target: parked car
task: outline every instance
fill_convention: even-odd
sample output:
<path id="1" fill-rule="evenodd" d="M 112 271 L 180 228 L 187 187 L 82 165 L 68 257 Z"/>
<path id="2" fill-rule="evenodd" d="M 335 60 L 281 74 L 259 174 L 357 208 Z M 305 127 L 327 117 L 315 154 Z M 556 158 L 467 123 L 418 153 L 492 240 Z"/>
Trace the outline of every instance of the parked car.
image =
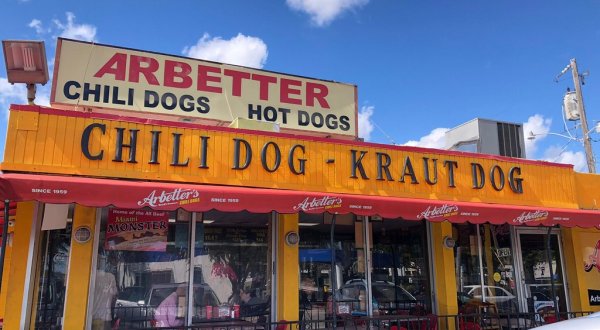
<path id="1" fill-rule="evenodd" d="M 589 330 L 600 330 L 600 311 L 592 314 L 585 316 L 574 318 L 567 320 L 549 324 L 538 327 L 534 329 L 542 330 L 578 330 L 582 329 Z"/>
<path id="2" fill-rule="evenodd" d="M 120 293 L 115 304 L 115 318 L 119 320 L 120 328 L 147 328 L 151 327 L 153 322 L 155 309 L 159 306 L 162 301 L 175 291 L 180 284 L 176 283 L 168 283 L 164 284 L 156 284 L 145 290 L 143 287 L 135 287 L 127 288 Z M 219 299 L 207 283 L 201 284 L 194 284 L 194 293 L 193 298 L 194 308 L 210 305 L 211 306 L 216 306 L 220 305 Z M 145 292 L 145 294 L 140 293 Z"/>
<path id="3" fill-rule="evenodd" d="M 506 312 L 510 312 L 518 310 L 516 305 L 517 297 L 513 294 L 507 290 L 502 287 L 496 286 L 488 286 L 483 286 L 483 290 L 485 290 L 485 301 L 496 305 L 499 311 Z M 464 287 L 466 295 L 473 299 L 483 301 L 482 285 L 469 285 Z"/>

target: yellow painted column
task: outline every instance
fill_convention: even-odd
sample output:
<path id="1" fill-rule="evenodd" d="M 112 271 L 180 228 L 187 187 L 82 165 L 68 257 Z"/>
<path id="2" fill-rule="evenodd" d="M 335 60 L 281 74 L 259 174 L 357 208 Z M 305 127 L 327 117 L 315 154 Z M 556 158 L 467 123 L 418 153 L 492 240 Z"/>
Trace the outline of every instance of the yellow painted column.
<path id="1" fill-rule="evenodd" d="M 92 256 L 95 240 L 93 235 L 96 221 L 96 208 L 76 205 L 73 218 L 69 270 L 66 292 L 64 323 L 64 329 L 84 329 L 86 322 L 90 281 L 92 270 Z M 92 236 L 88 242 L 80 243 L 74 240 L 75 231 L 82 226 L 87 227 L 90 231 Z"/>
<path id="2" fill-rule="evenodd" d="M 12 255 L 12 238 L 14 234 L 14 227 L 9 227 L 7 235 L 8 235 L 7 239 L 4 264 L 2 283 L 2 289 L 0 292 L 0 319 L 4 319 L 7 294 L 7 288 L 9 284 L 10 268 L 11 261 Z"/>
<path id="3" fill-rule="evenodd" d="M 25 290 L 26 285 L 34 286 L 34 269 L 28 269 L 28 262 L 34 263 L 34 260 L 29 260 L 36 257 L 35 249 L 38 244 L 30 244 L 31 239 L 35 240 L 39 238 L 39 227 L 40 221 L 36 221 L 39 217 L 37 203 L 35 202 L 22 202 L 17 205 L 15 225 L 14 228 L 13 245 L 8 276 L 8 283 L 5 288 L 10 288 L 6 293 L 6 305 L 4 313 L 4 329 L 19 329 L 24 328 L 28 323 L 27 319 L 21 324 L 22 314 L 27 312 L 23 308 L 25 304 L 30 302 L 29 296 Z M 33 292 L 33 287 L 30 288 L 29 293 Z"/>
<path id="4" fill-rule="evenodd" d="M 455 272 L 455 261 L 453 249 L 444 247 L 443 242 L 445 236 L 452 237 L 452 225 L 448 222 L 431 223 L 431 246 L 434 258 L 434 268 L 432 276 L 435 278 L 435 283 L 436 287 L 434 288 L 437 304 L 437 315 L 456 315 L 458 311 L 457 292 Z M 452 323 L 447 325 L 451 329 L 454 325 Z"/>
<path id="5" fill-rule="evenodd" d="M 278 219 L 277 269 L 278 278 L 277 287 L 277 320 L 297 321 L 299 317 L 299 250 L 298 245 L 292 246 L 287 245 L 285 241 L 285 234 L 291 231 L 298 232 L 298 228 L 299 214 L 279 214 Z"/>
<path id="6" fill-rule="evenodd" d="M 583 250 L 579 238 L 580 228 L 563 228 L 561 229 L 563 241 L 563 252 L 566 274 L 568 281 L 568 292 L 570 300 L 570 306 L 572 311 L 589 311 L 590 307 L 585 279 L 584 261 Z"/>

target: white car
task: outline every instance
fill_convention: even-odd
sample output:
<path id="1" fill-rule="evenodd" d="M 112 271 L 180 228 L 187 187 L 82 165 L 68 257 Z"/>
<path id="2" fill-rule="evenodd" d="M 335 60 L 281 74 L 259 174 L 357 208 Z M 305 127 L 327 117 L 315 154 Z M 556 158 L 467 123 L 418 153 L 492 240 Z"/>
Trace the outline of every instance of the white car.
<path id="1" fill-rule="evenodd" d="M 600 330 L 600 311 L 592 314 L 585 316 L 575 318 L 550 324 L 535 328 L 535 329 L 546 330 L 574 330 L 572 329 L 581 330 Z"/>
<path id="2" fill-rule="evenodd" d="M 487 284 L 484 288 L 486 295 L 486 301 L 492 303 L 498 304 L 501 303 L 508 302 L 516 298 L 512 293 L 501 287 L 497 286 L 487 286 Z M 464 287 L 466 292 L 468 296 L 481 300 L 482 298 L 482 285 L 468 285 Z"/>

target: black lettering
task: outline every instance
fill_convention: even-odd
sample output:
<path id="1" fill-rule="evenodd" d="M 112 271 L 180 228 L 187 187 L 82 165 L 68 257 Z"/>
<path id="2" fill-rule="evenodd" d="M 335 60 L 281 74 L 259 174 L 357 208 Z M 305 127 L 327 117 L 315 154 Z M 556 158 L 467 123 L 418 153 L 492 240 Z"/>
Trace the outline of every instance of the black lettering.
<path id="1" fill-rule="evenodd" d="M 316 112 L 311 115 L 311 117 L 312 125 L 317 128 L 321 128 L 323 126 L 324 120 L 323 115 L 317 112 Z"/>
<path id="2" fill-rule="evenodd" d="M 259 105 L 256 106 L 256 110 L 255 107 L 254 109 L 252 104 L 248 104 L 248 119 L 254 119 L 254 117 L 255 115 L 257 120 L 261 120 L 262 116 L 262 107 Z"/>
<path id="3" fill-rule="evenodd" d="M 350 121 L 349 117 L 345 116 L 341 116 L 339 119 L 340 126 L 339 126 L 341 130 L 346 131 L 348 131 L 350 128 Z"/>
<path id="4" fill-rule="evenodd" d="M 512 191 L 516 193 L 522 194 L 523 192 L 523 185 L 522 187 L 523 178 L 520 178 L 521 172 L 521 168 L 519 167 L 512 167 L 509 171 L 508 176 L 509 174 L 509 186 Z M 519 177 L 516 177 L 515 174 L 516 173 Z"/>
<path id="5" fill-rule="evenodd" d="M 298 113 L 298 125 L 301 126 L 308 126 L 310 123 L 310 117 L 308 112 L 301 110 L 299 110 Z"/>
<path id="6" fill-rule="evenodd" d="M 180 139 L 182 135 L 181 133 L 172 133 L 173 137 L 173 144 L 172 161 L 170 165 L 173 166 L 187 166 L 189 162 L 189 156 L 184 163 L 179 162 L 180 141 Z M 166 93 L 169 94 L 171 93 Z"/>
<path id="7" fill-rule="evenodd" d="M 77 92 L 71 93 L 71 87 L 75 87 L 76 90 L 80 89 L 81 85 L 76 81 L 67 81 L 64 86 L 63 88 L 63 92 L 66 98 L 72 100 L 80 99 L 79 98 L 81 93 Z"/>
<path id="8" fill-rule="evenodd" d="M 266 106 L 264 110 L 264 120 L 274 122 L 277 120 L 277 111 L 274 107 L 270 106 Z"/>
<path id="9" fill-rule="evenodd" d="M 109 103 L 110 97 L 110 92 L 111 86 L 107 85 L 104 85 L 103 88 L 103 94 L 102 92 L 103 99 L 103 103 Z"/>
<path id="10" fill-rule="evenodd" d="M 281 114 L 282 118 L 281 122 L 284 124 L 287 124 L 287 116 L 291 111 L 290 109 L 284 108 L 278 108 L 279 113 Z"/>
<path id="11" fill-rule="evenodd" d="M 151 131 L 152 135 L 151 151 L 151 155 L 150 159 L 149 164 L 159 164 L 158 160 L 159 144 L 159 137 L 161 133 L 161 131 Z"/>
<path id="12" fill-rule="evenodd" d="M 195 109 L 200 113 L 205 114 L 209 112 L 210 110 L 209 99 L 206 97 L 198 97 L 197 101 L 198 105 L 199 106 Z"/>
<path id="13" fill-rule="evenodd" d="M 252 159 L 252 150 L 250 144 L 246 141 L 242 139 L 234 138 L 234 161 L 232 169 L 238 170 L 242 170 L 247 168 L 250 164 Z M 240 161 L 241 145 L 244 145 L 246 155 L 244 164 L 240 164 Z"/>
<path id="14" fill-rule="evenodd" d="M 207 169 L 208 168 L 207 163 L 207 150 L 208 146 L 207 145 L 209 137 L 207 136 L 201 136 L 200 139 L 201 139 L 200 150 L 200 163 L 199 168 L 203 168 Z"/>
<path id="15" fill-rule="evenodd" d="M 356 156 L 357 150 L 351 150 L 352 155 L 351 172 L 351 178 L 358 178 L 356 174 L 356 170 L 358 169 L 361 175 L 362 180 L 363 179 L 369 179 L 366 174 L 365 170 L 362 164 L 362 161 L 364 157 L 367 153 L 366 151 L 360 151 L 360 156 L 357 158 Z"/>
<path id="16" fill-rule="evenodd" d="M 325 120 L 327 128 L 332 129 L 337 129 L 338 127 L 338 125 L 337 116 L 336 116 L 332 114 L 328 114 L 325 118 Z"/>
<path id="17" fill-rule="evenodd" d="M 116 127 L 117 134 L 116 143 L 115 156 L 113 160 L 115 162 L 122 162 L 122 148 L 129 148 L 129 158 L 128 163 L 138 163 L 135 159 L 136 153 L 137 135 L 138 129 L 129 129 L 130 135 L 130 144 L 123 144 L 123 135 L 125 128 Z"/>
<path id="18" fill-rule="evenodd" d="M 458 163 L 455 161 L 446 160 L 445 162 L 444 160 L 444 166 L 447 167 L 448 171 L 448 177 L 449 179 L 448 186 L 454 188 L 456 187 L 454 177 L 454 168 L 458 168 Z"/>
<path id="19" fill-rule="evenodd" d="M 126 103 L 126 101 L 124 100 L 119 99 L 119 89 L 117 86 L 113 86 L 112 95 L 112 104 L 123 105 L 127 104 Z"/>
<path id="20" fill-rule="evenodd" d="M 411 162 L 409 157 L 407 156 L 406 155 L 405 159 L 401 177 L 400 178 L 399 182 L 405 182 L 405 175 L 409 175 L 411 178 L 411 184 L 418 184 L 414 170 L 414 169 Z"/>
<path id="21" fill-rule="evenodd" d="M 302 158 L 298 159 L 299 164 L 299 168 L 297 169 L 294 165 L 294 154 L 296 149 L 300 149 L 302 151 L 302 155 L 304 155 L 305 151 L 305 147 L 302 145 L 297 144 L 293 146 L 290 150 L 288 158 L 288 165 L 292 173 L 298 175 L 305 174 L 305 167 L 306 159 Z"/>
<path id="22" fill-rule="evenodd" d="M 504 173 L 503 171 L 499 165 L 494 165 L 490 171 L 490 179 L 492 186 L 496 191 L 500 191 L 504 188 L 505 182 L 504 183 L 505 177 Z M 499 185 L 498 183 L 497 185 L 495 173 L 497 172 L 499 176 Z"/>
<path id="23" fill-rule="evenodd" d="M 388 154 L 384 153 L 380 153 L 378 152 L 376 153 L 377 161 L 377 180 L 384 180 L 383 175 L 384 171 L 385 172 L 386 178 L 388 181 L 393 181 L 393 180 L 389 167 L 391 164 L 391 158 Z"/>
<path id="24" fill-rule="evenodd" d="M 277 144 L 276 143 L 271 141 L 271 142 L 266 143 L 263 147 L 261 151 L 261 162 L 264 169 L 269 172 L 275 172 L 278 168 L 280 166 L 281 160 L 281 153 L 279 148 Z M 274 152 L 275 152 L 275 156 L 274 163 L 272 167 L 269 167 L 267 163 L 267 155 L 269 148 L 269 146 L 273 146 Z M 273 110 L 275 110 L 274 107 Z"/>
<path id="25" fill-rule="evenodd" d="M 425 180 L 429 185 L 433 185 L 437 183 L 438 178 L 437 165 L 437 159 L 432 159 L 433 165 L 433 169 L 434 175 L 433 173 L 434 178 L 432 179 L 430 178 L 429 165 L 429 158 L 425 157 L 423 157 L 424 167 L 424 172 Z"/>
<path id="26" fill-rule="evenodd" d="M 83 94 L 83 100 L 85 101 L 89 101 L 89 96 L 92 95 L 94 96 L 94 102 L 99 102 L 100 98 L 101 89 L 101 85 L 95 84 L 93 85 L 96 86 L 92 89 L 90 88 L 90 84 L 88 83 L 84 83 Z"/>
<path id="27" fill-rule="evenodd" d="M 177 97 L 172 93 L 166 92 L 168 93 L 163 94 L 161 98 L 161 104 L 164 109 L 168 110 L 172 110 L 176 108 L 178 102 L 177 101 Z"/>
<path id="28" fill-rule="evenodd" d="M 106 124 L 94 123 L 87 126 L 84 130 L 82 134 L 81 144 L 81 148 L 82 152 L 87 159 L 92 160 L 103 160 L 103 150 L 99 150 L 101 151 L 95 155 L 91 155 L 89 148 L 90 136 L 93 129 L 99 128 L 104 136 L 106 129 Z"/>
<path id="29" fill-rule="evenodd" d="M 482 189 L 485 185 L 485 173 L 482 165 L 477 163 L 471 163 L 472 171 L 472 180 L 473 184 L 472 188 L 477 189 Z"/>
<path id="30" fill-rule="evenodd" d="M 190 112 L 195 110 L 194 97 L 190 95 L 182 95 L 179 100 L 179 108 L 186 112 Z"/>
<path id="31" fill-rule="evenodd" d="M 158 93 L 154 91 L 146 90 L 144 94 L 144 107 L 147 108 L 154 108 L 158 106 L 159 102 L 159 97 Z"/>

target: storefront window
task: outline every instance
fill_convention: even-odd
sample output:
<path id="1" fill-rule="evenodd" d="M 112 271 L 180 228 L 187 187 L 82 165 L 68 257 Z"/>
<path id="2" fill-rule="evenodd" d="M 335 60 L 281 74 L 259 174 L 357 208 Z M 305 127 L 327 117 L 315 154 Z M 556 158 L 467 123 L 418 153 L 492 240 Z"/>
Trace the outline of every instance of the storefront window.
<path id="1" fill-rule="evenodd" d="M 268 322 L 270 313 L 270 239 L 269 235 L 270 215 L 263 214 L 210 212 L 196 215 L 195 224 L 192 214 L 184 211 L 170 212 L 138 210 L 104 209 L 102 218 L 97 266 L 92 306 L 92 329 L 170 327 L 199 324 L 235 318 L 249 322 Z M 193 252 L 190 243 L 192 237 L 194 244 Z M 193 277 L 193 286 L 188 284 Z M 192 294 L 188 300 L 190 290 Z"/>
<path id="2" fill-rule="evenodd" d="M 421 221 L 404 221 L 400 219 L 385 219 L 381 221 L 371 221 L 372 231 L 372 242 L 371 257 L 373 268 L 371 276 L 373 300 L 373 313 L 381 315 L 390 314 L 417 314 L 431 312 L 431 306 L 428 255 L 425 223 Z"/>
<path id="3" fill-rule="evenodd" d="M 489 225 L 454 224 L 453 229 L 453 235 L 456 240 L 455 257 L 458 302 L 461 312 L 469 313 L 475 310 L 476 305 L 486 304 L 493 305 L 500 312 L 518 312 L 517 288 L 515 282 L 514 254 L 511 243 L 509 225 Z"/>
<path id="4" fill-rule="evenodd" d="M 299 254 L 300 276 L 300 320 L 320 320 L 333 317 L 333 310 L 337 311 L 336 315 L 366 315 L 367 289 L 366 289 L 362 222 L 356 221 L 354 215 L 337 215 L 323 214 L 313 215 L 300 213 L 300 247 Z M 333 244 L 331 238 L 331 231 L 332 227 L 334 231 Z"/>
<path id="5" fill-rule="evenodd" d="M 213 319 L 224 318 L 239 318 L 252 322 L 264 322 L 270 320 L 271 291 L 271 279 L 270 218 L 271 214 L 231 213 L 212 211 L 203 214 L 196 224 L 195 247 L 195 255 L 193 263 L 194 274 L 193 317 L 195 322 L 209 322 Z"/>
<path id="6" fill-rule="evenodd" d="M 186 324 L 187 310 L 187 297 L 189 241 L 190 215 L 184 212 L 168 212 L 148 210 L 128 210 L 112 208 L 103 210 L 98 251 L 98 257 L 92 305 L 92 329 L 106 329 L 111 326 L 120 328 L 180 326 Z"/>

